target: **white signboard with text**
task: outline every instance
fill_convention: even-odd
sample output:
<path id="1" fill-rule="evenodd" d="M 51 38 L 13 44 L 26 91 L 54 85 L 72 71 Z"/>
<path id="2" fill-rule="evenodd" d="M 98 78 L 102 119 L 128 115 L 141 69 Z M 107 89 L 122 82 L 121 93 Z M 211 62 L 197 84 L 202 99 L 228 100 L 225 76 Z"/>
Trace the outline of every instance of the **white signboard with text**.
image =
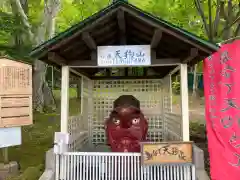
<path id="1" fill-rule="evenodd" d="M 2 148 L 14 146 L 21 145 L 22 141 L 21 132 L 21 127 L 12 127 L 10 128 L 0 128 L 0 148 Z"/>
<path id="2" fill-rule="evenodd" d="M 125 46 L 98 46 L 97 52 L 98 56 L 97 60 L 98 62 L 98 66 L 107 67 L 111 66 L 113 67 L 120 66 L 124 67 L 129 66 L 147 66 L 151 65 L 151 49 L 150 45 L 127 45 Z"/>

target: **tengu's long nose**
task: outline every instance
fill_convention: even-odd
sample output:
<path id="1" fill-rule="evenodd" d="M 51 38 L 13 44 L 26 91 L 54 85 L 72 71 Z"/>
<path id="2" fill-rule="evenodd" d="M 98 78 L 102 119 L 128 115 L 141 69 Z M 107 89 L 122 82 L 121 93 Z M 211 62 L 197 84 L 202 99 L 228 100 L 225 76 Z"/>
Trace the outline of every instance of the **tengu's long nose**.
<path id="1" fill-rule="evenodd" d="M 125 129 L 130 128 L 131 124 L 131 119 L 130 119 L 132 112 L 133 114 L 132 110 L 126 107 L 127 108 L 123 107 L 125 108 L 121 108 L 118 113 L 118 114 L 121 119 L 121 127 Z"/>

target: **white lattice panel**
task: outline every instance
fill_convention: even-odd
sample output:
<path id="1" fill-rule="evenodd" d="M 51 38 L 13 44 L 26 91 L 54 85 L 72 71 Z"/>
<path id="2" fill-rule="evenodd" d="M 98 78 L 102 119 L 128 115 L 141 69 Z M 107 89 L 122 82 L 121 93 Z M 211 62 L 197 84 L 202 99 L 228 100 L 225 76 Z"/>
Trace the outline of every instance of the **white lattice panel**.
<path id="1" fill-rule="evenodd" d="M 89 125 L 89 121 L 91 121 L 93 105 L 92 102 L 92 81 L 86 77 L 82 77 L 81 80 L 81 112 L 79 112 L 79 115 L 75 116 L 69 117 L 68 124 L 68 132 L 70 135 L 70 139 L 69 150 L 71 151 L 75 151 L 80 149 L 82 145 L 86 144 L 87 141 L 88 143 L 89 135 L 88 129 Z"/>
<path id="2" fill-rule="evenodd" d="M 163 99 L 163 114 L 170 112 L 171 112 L 172 107 L 170 106 L 172 106 L 171 91 L 171 77 L 172 76 L 168 75 L 166 76 L 162 79 L 163 81 L 162 89 Z M 168 119 L 164 116 L 163 117 L 163 125 L 164 139 L 165 141 L 169 139 L 168 138 L 167 133 L 168 135 L 167 123 Z"/>
<path id="3" fill-rule="evenodd" d="M 170 75 L 167 75 L 167 76 L 163 78 L 163 93 L 164 97 L 163 102 L 164 111 L 167 112 L 171 112 L 171 108 L 172 104 L 171 99 L 171 79 Z"/>
<path id="4" fill-rule="evenodd" d="M 82 77 L 82 96 L 81 98 L 82 112 L 81 112 L 83 117 L 84 125 L 88 127 L 88 136 L 91 137 L 92 132 L 90 127 L 91 127 L 92 118 L 93 112 L 93 101 L 92 103 L 93 97 L 93 93 L 92 95 L 93 89 L 93 85 L 92 87 L 93 81 L 85 77 Z"/>
<path id="5" fill-rule="evenodd" d="M 92 137 L 92 142 L 98 144 L 105 143 L 105 139 L 104 122 L 106 118 L 113 109 L 113 101 L 117 99 L 120 95 L 132 95 L 136 97 L 140 102 L 142 110 L 144 114 L 148 119 L 149 125 L 149 132 L 148 137 L 150 140 L 157 141 L 162 140 L 162 115 L 161 111 L 162 107 L 161 81 L 162 80 L 154 80 L 95 80 L 94 83 L 93 93 L 94 101 L 93 99 L 94 106 L 93 117 L 90 126 Z"/>
<path id="6" fill-rule="evenodd" d="M 166 125 L 166 130 L 167 128 L 166 134 L 165 134 L 168 141 L 181 141 L 182 139 L 182 122 L 181 115 L 179 114 L 172 113 L 168 112 L 170 113 L 165 112 L 164 115 L 164 117 Z"/>
<path id="7" fill-rule="evenodd" d="M 77 116 L 73 116 L 69 117 L 68 124 L 68 131 L 70 135 L 69 151 L 76 151 L 80 149 L 88 140 L 88 135 L 87 131 L 84 127 L 84 125 L 83 116 L 81 115 Z"/>

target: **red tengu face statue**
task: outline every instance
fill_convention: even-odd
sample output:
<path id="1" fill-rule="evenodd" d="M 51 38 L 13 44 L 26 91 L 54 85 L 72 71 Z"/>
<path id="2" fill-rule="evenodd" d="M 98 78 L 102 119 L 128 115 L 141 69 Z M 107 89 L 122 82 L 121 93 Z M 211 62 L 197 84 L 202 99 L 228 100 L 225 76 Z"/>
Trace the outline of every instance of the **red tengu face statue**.
<path id="1" fill-rule="evenodd" d="M 105 125 L 108 143 L 110 145 L 112 152 L 140 152 L 140 141 L 145 141 L 146 139 L 148 128 L 148 123 L 140 109 L 139 101 L 132 96 L 128 95 L 124 95 L 119 97 L 114 103 L 114 110 L 111 112 L 109 117 L 106 121 Z"/>

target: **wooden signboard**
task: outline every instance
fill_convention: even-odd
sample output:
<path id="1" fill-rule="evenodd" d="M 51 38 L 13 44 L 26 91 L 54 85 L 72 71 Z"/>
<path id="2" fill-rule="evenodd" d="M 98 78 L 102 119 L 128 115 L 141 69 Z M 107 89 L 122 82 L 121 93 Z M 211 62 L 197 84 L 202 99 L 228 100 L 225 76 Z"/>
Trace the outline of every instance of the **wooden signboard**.
<path id="1" fill-rule="evenodd" d="M 151 142 L 143 142 L 145 143 L 141 143 L 142 163 L 143 165 L 147 165 L 168 164 L 175 164 L 188 163 L 192 163 L 193 161 L 193 147 L 192 142 L 163 142 L 159 143 Z"/>
<path id="2" fill-rule="evenodd" d="M 32 124 L 32 67 L 31 65 L 19 62 L 4 58 L 1 58 L 0 61 L 0 128 L 7 127 L 17 127 L 25 125 L 29 125 Z"/>

